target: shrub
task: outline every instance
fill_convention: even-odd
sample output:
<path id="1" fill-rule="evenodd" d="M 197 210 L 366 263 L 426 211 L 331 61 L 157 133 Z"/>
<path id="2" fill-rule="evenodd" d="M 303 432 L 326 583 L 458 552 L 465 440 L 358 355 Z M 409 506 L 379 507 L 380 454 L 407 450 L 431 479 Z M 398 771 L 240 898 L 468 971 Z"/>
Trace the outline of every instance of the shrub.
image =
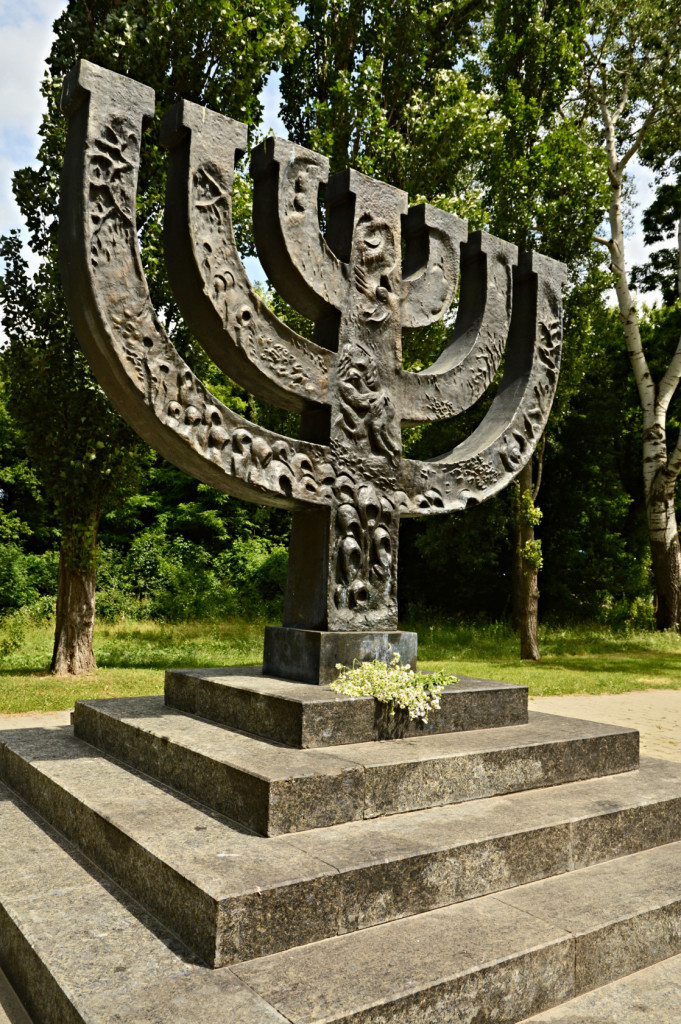
<path id="1" fill-rule="evenodd" d="M 37 604 L 53 603 L 57 588 L 58 553 L 50 551 L 43 554 L 27 554 L 14 542 L 0 544 L 0 613 L 22 608 L 31 608 Z"/>

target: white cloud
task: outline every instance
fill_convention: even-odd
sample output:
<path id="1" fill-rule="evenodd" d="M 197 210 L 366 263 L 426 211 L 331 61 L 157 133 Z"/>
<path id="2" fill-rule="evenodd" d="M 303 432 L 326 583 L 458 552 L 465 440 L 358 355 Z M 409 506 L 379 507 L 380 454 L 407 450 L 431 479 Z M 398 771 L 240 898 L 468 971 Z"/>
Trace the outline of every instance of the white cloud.
<path id="1" fill-rule="evenodd" d="M 52 24 L 65 8 L 67 0 L 0 0 L 0 123 L 0 235 L 14 228 L 22 228 L 23 224 L 11 190 L 11 179 L 15 170 L 32 162 L 35 158 L 39 143 L 38 130 L 44 107 L 40 86 L 52 39 Z M 4 334 L 0 326 L 0 348 L 4 342 Z"/>
<path id="2" fill-rule="evenodd" d="M 37 133 L 43 109 L 40 85 L 52 38 L 52 23 L 66 6 L 65 0 L 29 0 L 23 3 L 16 0 L 0 0 L 0 141 L 0 233 L 21 225 L 19 214 L 11 194 L 11 175 L 13 170 L 33 160 L 39 146 Z"/>

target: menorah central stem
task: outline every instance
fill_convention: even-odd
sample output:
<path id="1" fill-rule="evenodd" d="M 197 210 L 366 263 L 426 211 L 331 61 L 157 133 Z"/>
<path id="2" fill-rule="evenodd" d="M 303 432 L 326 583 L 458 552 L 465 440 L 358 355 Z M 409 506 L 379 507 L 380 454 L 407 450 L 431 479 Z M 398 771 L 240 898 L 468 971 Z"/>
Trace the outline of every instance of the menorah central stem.
<path id="1" fill-rule="evenodd" d="M 296 514 L 292 550 L 292 570 L 284 624 L 327 630 L 396 629 L 397 622 L 396 565 L 398 538 L 398 515 L 395 498 L 401 449 L 400 420 L 394 405 L 395 387 L 401 359 L 401 274 L 400 219 L 407 209 L 407 196 L 398 190 L 353 172 L 331 179 L 326 196 L 330 207 L 328 241 L 348 267 L 338 334 L 338 351 L 328 424 L 324 424 L 329 436 L 309 438 L 328 443 L 336 476 L 333 498 L 328 512 Z M 304 596 L 311 589 L 315 592 L 312 604 Z"/>
<path id="2" fill-rule="evenodd" d="M 308 439 L 328 444 L 336 477 L 332 501 L 327 509 L 294 513 L 284 625 L 300 629 L 379 634 L 397 630 L 397 560 L 399 517 L 395 496 L 401 452 L 401 425 L 394 400 L 401 361 L 401 270 L 400 219 L 407 209 L 406 194 L 351 171 L 331 180 L 326 195 L 330 208 L 327 240 L 348 268 L 338 330 L 336 367 L 330 390 L 332 397 L 328 418 L 304 417 L 303 429 Z"/>

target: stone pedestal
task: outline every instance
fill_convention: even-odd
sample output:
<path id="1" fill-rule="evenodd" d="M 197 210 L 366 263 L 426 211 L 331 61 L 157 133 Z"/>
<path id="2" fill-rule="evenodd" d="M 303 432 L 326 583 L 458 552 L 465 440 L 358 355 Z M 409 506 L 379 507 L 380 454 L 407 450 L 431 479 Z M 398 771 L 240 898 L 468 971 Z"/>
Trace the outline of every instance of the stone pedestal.
<path id="1" fill-rule="evenodd" d="M 263 674 L 310 684 L 327 685 L 338 676 L 337 664 L 352 667 L 353 663 L 377 660 L 389 663 L 397 652 L 402 663 L 416 670 L 417 650 L 417 633 L 411 632 L 327 631 L 268 626 L 265 630 Z"/>
<path id="2" fill-rule="evenodd" d="M 164 700 L 161 696 L 77 702 L 71 730 L 47 725 L 0 731 L 0 963 L 36 1024 L 110 1024 L 113 1005 L 120 1024 L 160 1021 L 193 1024 L 200 1005 L 203 1024 L 312 1024 L 321 1005 L 327 1024 L 489 1021 L 519 1022 L 564 1002 L 615 979 L 681 952 L 681 766 L 648 759 L 639 764 L 637 731 L 527 711 L 527 688 L 466 677 L 444 691 L 440 709 L 425 723 L 411 723 L 402 738 L 380 740 L 385 724 L 373 698 L 350 698 L 324 687 L 268 677 L 253 668 L 169 671 Z M 631 1020 L 626 999 L 613 1020 Z M 663 1024 L 653 1012 L 645 1024 Z"/>

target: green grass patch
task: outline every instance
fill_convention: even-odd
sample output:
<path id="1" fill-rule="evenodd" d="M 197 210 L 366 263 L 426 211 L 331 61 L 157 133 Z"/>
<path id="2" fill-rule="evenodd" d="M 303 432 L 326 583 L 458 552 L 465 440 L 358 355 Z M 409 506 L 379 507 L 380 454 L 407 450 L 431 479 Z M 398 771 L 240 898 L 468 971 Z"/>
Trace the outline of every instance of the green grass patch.
<path id="1" fill-rule="evenodd" d="M 527 685 L 532 696 L 577 693 L 613 693 L 654 688 L 681 688 L 681 635 L 646 632 L 613 632 L 595 627 L 560 628 L 543 626 L 540 631 L 541 662 L 520 662 L 518 637 L 503 624 L 477 625 L 411 622 L 402 626 L 419 632 L 419 667 L 456 674 L 479 676 Z M 52 647 L 52 624 L 26 625 L 20 645 L 0 659 L 0 713 L 68 709 L 77 699 L 162 693 L 165 668 L 179 667 L 204 667 L 256 664 L 261 662 L 264 622 L 235 620 L 225 622 L 154 623 L 98 623 L 95 634 L 95 650 L 99 668 L 95 674 L 76 678 L 51 676 L 47 671 Z"/>
<path id="2" fill-rule="evenodd" d="M 415 624 L 419 634 L 419 667 L 527 685 L 531 696 L 612 693 L 659 688 L 681 688 L 681 635 L 643 631 L 610 631 L 602 627 L 578 626 L 569 628 L 541 627 L 539 641 L 542 658 L 540 662 L 524 662 L 519 660 L 519 638 L 505 624 L 429 626 Z"/>
<path id="3" fill-rule="evenodd" d="M 198 667 L 256 664 L 262 661 L 264 624 L 259 622 L 233 621 L 219 624 L 204 622 L 165 624 L 151 622 L 106 624 L 96 625 L 94 645 L 98 668 L 95 674 L 75 678 L 52 676 L 47 670 L 51 656 L 54 627 L 52 623 L 26 626 L 21 645 L 0 661 L 0 713 L 15 713 L 36 710 L 45 711 L 71 708 L 77 699 L 154 694 L 163 693 L 164 673 L 167 668 Z"/>

